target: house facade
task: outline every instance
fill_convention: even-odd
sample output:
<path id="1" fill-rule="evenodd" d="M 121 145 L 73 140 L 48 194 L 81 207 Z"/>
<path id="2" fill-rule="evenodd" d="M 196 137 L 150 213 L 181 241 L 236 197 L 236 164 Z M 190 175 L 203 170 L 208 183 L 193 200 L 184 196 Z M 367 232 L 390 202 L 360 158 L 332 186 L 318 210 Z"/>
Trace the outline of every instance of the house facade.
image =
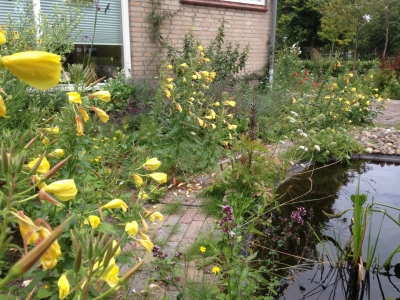
<path id="1" fill-rule="evenodd" d="M 159 46 L 152 39 L 150 33 L 150 24 L 148 17 L 152 10 L 151 0 L 70 0 L 66 2 L 59 0 L 32 0 L 34 19 L 40 22 L 41 16 L 45 15 L 52 20 L 54 4 L 72 10 L 79 5 L 83 15 L 79 28 L 79 32 L 74 41 L 75 47 L 74 52 L 67 56 L 67 63 L 81 63 L 89 54 L 90 47 L 93 41 L 91 60 L 96 66 L 96 71 L 99 76 L 112 76 L 118 68 L 123 68 L 128 76 L 137 77 L 156 76 L 157 55 L 160 51 Z M 248 42 L 250 46 L 249 57 L 246 68 L 246 72 L 261 70 L 267 63 L 269 48 L 267 44 L 271 30 L 271 0 L 162 0 L 160 9 L 171 12 L 172 17 L 165 21 L 161 29 L 161 34 L 176 47 L 180 48 L 185 33 L 191 29 L 196 37 L 205 47 L 214 39 L 223 18 L 226 22 L 225 27 L 226 41 L 238 42 L 244 47 Z M 5 24 L 10 16 L 18 22 L 27 2 L 11 0 L 0 0 L 0 25 Z"/>

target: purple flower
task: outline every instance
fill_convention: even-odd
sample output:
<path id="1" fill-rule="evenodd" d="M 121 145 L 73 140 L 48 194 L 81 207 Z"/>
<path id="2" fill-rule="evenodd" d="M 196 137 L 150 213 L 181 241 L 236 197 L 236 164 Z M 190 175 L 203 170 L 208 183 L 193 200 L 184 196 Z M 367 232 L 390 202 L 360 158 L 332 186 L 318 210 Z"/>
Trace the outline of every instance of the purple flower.
<path id="1" fill-rule="evenodd" d="M 291 215 L 291 219 L 302 225 L 304 224 L 304 221 L 302 217 L 306 215 L 306 211 L 304 207 L 297 207 L 296 210 L 292 211 Z"/>

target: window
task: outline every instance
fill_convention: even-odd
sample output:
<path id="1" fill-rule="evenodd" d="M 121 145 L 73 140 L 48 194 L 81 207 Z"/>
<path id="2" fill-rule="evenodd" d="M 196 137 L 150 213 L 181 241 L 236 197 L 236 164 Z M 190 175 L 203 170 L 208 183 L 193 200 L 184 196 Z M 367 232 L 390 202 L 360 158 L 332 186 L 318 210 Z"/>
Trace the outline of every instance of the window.
<path id="1" fill-rule="evenodd" d="M 190 4 L 210 6 L 230 8 L 246 10 L 262 11 L 266 12 L 268 10 L 265 5 L 265 0 L 180 0 L 180 2 L 186 4 Z"/>

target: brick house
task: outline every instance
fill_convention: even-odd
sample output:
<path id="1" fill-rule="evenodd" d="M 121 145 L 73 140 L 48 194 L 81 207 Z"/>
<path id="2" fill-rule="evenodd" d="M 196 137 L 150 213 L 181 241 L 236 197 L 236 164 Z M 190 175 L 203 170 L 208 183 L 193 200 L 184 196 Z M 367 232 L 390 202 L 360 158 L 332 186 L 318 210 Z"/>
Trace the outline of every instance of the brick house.
<path id="1" fill-rule="evenodd" d="M 96 0 L 98 9 L 96 17 L 96 7 L 93 0 L 79 0 L 85 3 L 82 9 L 84 17 L 80 25 L 82 32 L 81 36 L 75 40 L 75 51 L 68 56 L 68 62 L 75 63 L 82 62 L 83 57 L 89 51 L 95 17 L 97 18 L 96 29 L 94 37 L 94 48 L 92 54 L 99 75 L 111 75 L 117 66 L 123 68 L 133 77 L 155 76 L 154 54 L 159 50 L 150 37 L 149 28 L 150 24 L 147 17 L 151 10 L 150 0 Z M 240 42 L 241 46 L 250 43 L 250 49 L 246 72 L 261 70 L 267 64 L 268 50 L 267 44 L 271 29 L 271 0 L 163 0 L 161 9 L 170 11 L 174 14 L 171 20 L 166 21 L 161 33 L 169 38 L 175 46 L 181 45 L 184 34 L 192 28 L 196 38 L 206 46 L 215 36 L 223 18 L 228 22 L 225 26 L 226 41 Z M 64 5 L 62 0 L 29 0 L 34 4 L 33 13 L 39 15 L 39 10 L 51 19 L 52 13 L 52 8 L 55 3 L 68 6 L 76 6 L 76 0 L 70 0 Z M 17 20 L 18 14 L 23 9 L 23 5 L 16 6 L 17 0 L 8 1 L 2 0 L 0 4 L 0 25 L 7 21 L 7 12 Z"/>

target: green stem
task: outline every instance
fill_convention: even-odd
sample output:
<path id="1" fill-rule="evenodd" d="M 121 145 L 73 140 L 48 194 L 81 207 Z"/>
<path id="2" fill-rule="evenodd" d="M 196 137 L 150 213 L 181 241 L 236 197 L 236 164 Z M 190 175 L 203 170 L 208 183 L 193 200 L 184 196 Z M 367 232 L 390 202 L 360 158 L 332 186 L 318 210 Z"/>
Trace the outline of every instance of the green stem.
<path id="1" fill-rule="evenodd" d="M 88 62 L 87 66 L 88 64 L 89 66 L 90 62 L 91 56 L 94 43 L 94 39 L 95 35 L 97 21 L 98 11 L 98 6 L 99 2 L 97 1 L 95 1 L 95 10 L 96 8 L 95 15 L 94 26 L 93 28 L 92 41 L 89 53 Z"/>
<path id="2" fill-rule="evenodd" d="M 12 179 L 9 193 L 8 197 L 6 201 L 6 206 L 3 211 L 3 222 L 0 234 L 0 254 L 4 253 L 3 252 L 3 248 L 5 248 L 4 242 L 6 238 L 7 229 L 8 223 L 8 214 L 11 209 L 11 202 L 13 195 L 13 194 L 15 187 L 14 180 Z"/>
<path id="3" fill-rule="evenodd" d="M 36 194 L 32 196 L 22 200 L 12 202 L 14 203 L 12 204 L 17 203 L 15 204 L 20 204 L 28 201 L 37 197 L 38 197 L 39 194 Z"/>

